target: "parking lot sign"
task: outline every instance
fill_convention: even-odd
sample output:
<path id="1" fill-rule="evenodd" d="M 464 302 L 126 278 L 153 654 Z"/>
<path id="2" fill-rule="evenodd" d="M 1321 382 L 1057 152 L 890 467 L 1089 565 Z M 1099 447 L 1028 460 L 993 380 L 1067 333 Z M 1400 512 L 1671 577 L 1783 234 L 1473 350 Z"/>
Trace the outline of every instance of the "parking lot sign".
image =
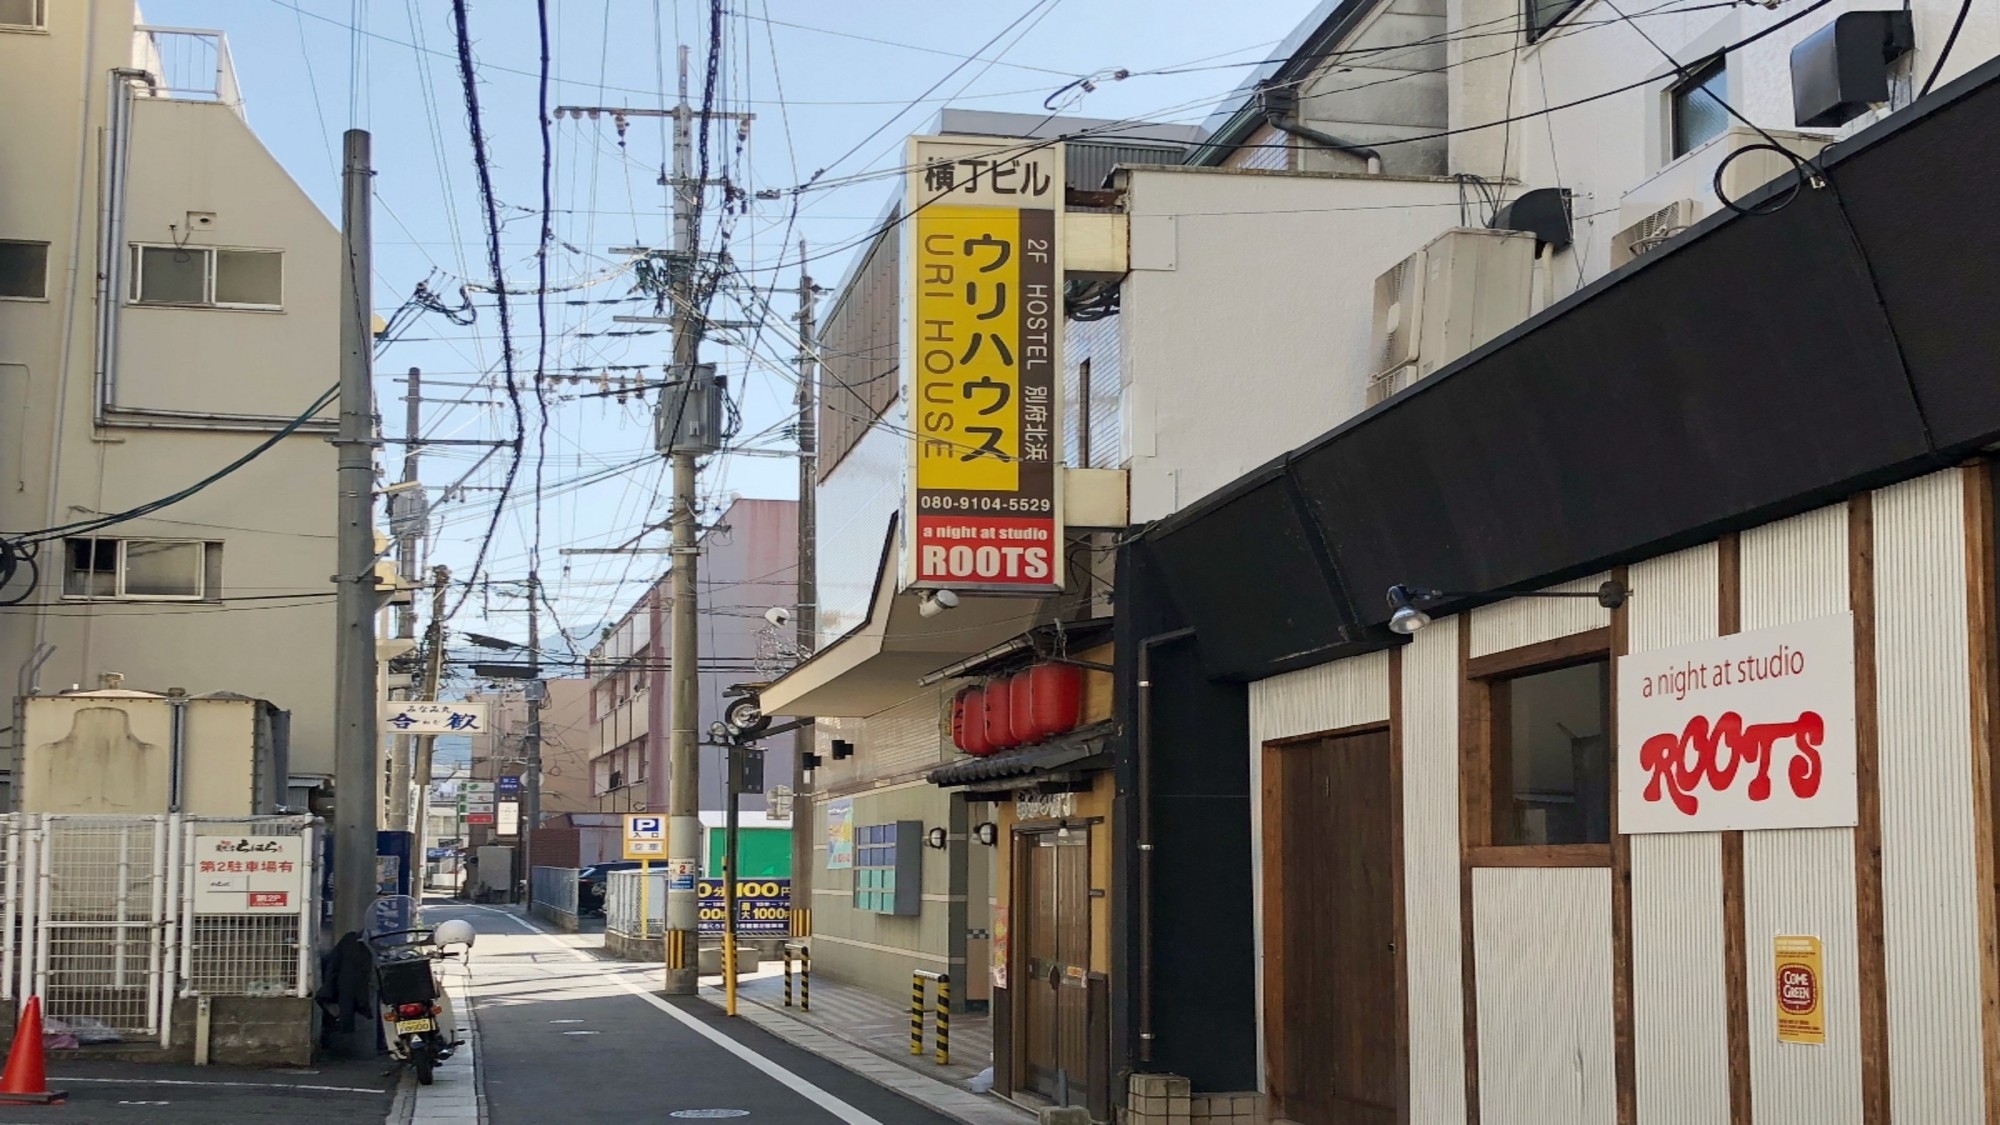
<path id="1" fill-rule="evenodd" d="M 660 860 L 666 857 L 666 817 L 656 814 L 644 814 L 635 813 L 625 815 L 623 858 L 630 860 Z"/>

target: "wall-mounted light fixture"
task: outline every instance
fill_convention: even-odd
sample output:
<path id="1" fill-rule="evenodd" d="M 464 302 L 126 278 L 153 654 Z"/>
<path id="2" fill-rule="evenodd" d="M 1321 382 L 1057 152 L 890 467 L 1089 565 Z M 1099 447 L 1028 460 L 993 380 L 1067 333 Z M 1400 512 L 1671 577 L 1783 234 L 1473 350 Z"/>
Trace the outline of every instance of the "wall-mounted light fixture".
<path id="1" fill-rule="evenodd" d="M 842 760 L 852 757 L 855 751 L 854 745 L 851 741 L 840 739 L 834 739 L 831 743 L 831 753 L 834 760 Z"/>
<path id="2" fill-rule="evenodd" d="M 947 848 L 948 836 L 946 828 L 939 826 L 928 830 L 925 839 L 926 846 L 939 850 Z"/>
<path id="3" fill-rule="evenodd" d="M 995 822 L 987 821 L 973 826 L 973 837 L 981 844 L 987 846 L 993 846 L 997 843 L 998 833 L 998 827 Z"/>
<path id="4" fill-rule="evenodd" d="M 956 607 L 959 603 L 958 595 L 948 589 L 922 591 L 918 596 L 920 616 L 927 618 L 934 617 L 948 610 Z"/>
<path id="5" fill-rule="evenodd" d="M 1390 587 L 1387 596 L 1392 613 L 1388 625 L 1391 631 L 1404 635 L 1413 634 L 1431 622 L 1430 616 L 1418 607 L 1418 603 L 1435 601 L 1446 598 L 1477 597 L 1590 598 L 1606 609 L 1615 609 L 1623 605 L 1629 594 L 1627 587 L 1615 580 L 1607 580 L 1594 591 L 1539 591 L 1514 593 L 1494 592 L 1484 594 L 1441 591 L 1399 584 Z"/>

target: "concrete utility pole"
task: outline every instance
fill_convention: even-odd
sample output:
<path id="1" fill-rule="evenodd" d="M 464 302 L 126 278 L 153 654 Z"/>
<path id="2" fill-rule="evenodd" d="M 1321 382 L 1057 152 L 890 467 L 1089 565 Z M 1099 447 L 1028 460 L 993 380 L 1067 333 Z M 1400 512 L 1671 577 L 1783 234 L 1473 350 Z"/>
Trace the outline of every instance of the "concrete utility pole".
<path id="1" fill-rule="evenodd" d="M 338 935 L 365 930 L 376 891 L 376 839 L 380 786 L 375 616 L 377 609 L 373 512 L 373 423 L 371 311 L 371 187 L 370 134 L 358 129 L 344 133 L 343 230 L 340 287 L 340 378 L 338 450 L 337 631 L 335 711 L 334 933 Z"/>
<path id="2" fill-rule="evenodd" d="M 527 581 L 529 603 L 528 608 L 529 658 L 534 675 L 524 685 L 528 714 L 524 746 L 522 812 L 519 827 L 523 871 L 528 873 L 528 899 L 532 903 L 533 837 L 540 818 L 542 729 L 541 714 L 547 688 L 541 677 L 539 612 L 541 596 L 537 571 L 531 569 Z"/>
<path id="3" fill-rule="evenodd" d="M 699 706 L 697 591 L 696 464 L 691 451 L 670 454 L 672 476 L 671 527 L 673 593 L 670 634 L 671 707 L 668 848 L 669 879 L 666 910 L 666 992 L 692 996 L 698 989 L 698 898 L 695 885 L 701 851 L 698 733 Z M 672 296 L 675 371 L 684 382 L 682 403 L 691 401 L 699 356 L 702 324 L 694 278 L 699 257 L 696 211 L 703 186 L 692 181 L 692 116 L 688 111 L 688 52 L 682 47 L 679 68 L 680 95 L 673 136 L 674 231 Z"/>
<path id="4" fill-rule="evenodd" d="M 440 565 L 433 568 L 433 588 L 431 616 L 426 632 L 426 667 L 419 698 L 426 701 L 435 701 L 441 686 L 444 657 L 444 640 L 449 572 L 447 567 Z M 427 839 L 429 798 L 432 786 L 435 734 L 417 736 L 415 768 L 415 779 L 418 790 L 415 809 L 412 848 L 413 862 L 418 864 L 418 873 L 424 872 L 428 845 Z M 420 883 L 417 888 L 420 897 L 422 888 Z"/>
<path id="5" fill-rule="evenodd" d="M 405 489 L 397 492 L 392 503 L 392 516 L 400 506 L 403 515 L 399 526 L 393 528 L 397 536 L 398 575 L 402 582 L 413 588 L 417 578 L 418 556 L 424 523 L 422 500 L 413 498 L 419 478 L 421 411 L 421 369 L 413 367 L 408 370 L 404 465 L 400 483 Z M 411 792 L 414 785 L 427 785 L 427 778 L 412 773 L 414 735 L 397 734 L 390 768 L 389 828 L 420 832 L 421 825 L 413 821 Z M 397 638 L 406 640 L 415 638 L 416 607 L 413 595 L 397 612 Z M 417 878 L 421 878 L 421 853 L 410 857 Z M 404 698 L 421 698 L 413 688 L 404 691 Z"/>
<path id="6" fill-rule="evenodd" d="M 796 645 L 802 660 L 816 650 L 816 421 L 817 343 L 814 286 L 807 270 L 806 240 L 799 241 L 801 267 L 798 298 L 799 339 L 797 408 L 798 484 L 795 588 L 797 600 Z M 812 897 L 813 855 L 811 800 L 808 794 L 803 754 L 814 746 L 812 728 L 804 728 L 794 734 L 792 820 L 792 897 L 795 935 L 804 936 L 807 931 L 797 925 L 802 908 L 808 920 Z"/>
<path id="7" fill-rule="evenodd" d="M 669 886 L 666 908 L 666 992 L 692 996 L 697 988 L 697 875 L 701 850 L 698 736 L 699 717 L 696 490 L 696 454 L 677 450 L 668 454 L 672 473 L 671 546 L 673 593 L 669 674 L 671 687 L 668 847 Z M 621 123 L 635 117 L 672 117 L 674 124 L 672 148 L 673 242 L 669 255 L 675 376 L 684 382 L 695 379 L 705 318 L 698 299 L 697 268 L 701 260 L 698 223 L 701 195 L 709 183 L 696 177 L 693 167 L 694 125 L 721 118 L 747 124 L 753 114 L 696 110 L 688 101 L 688 48 L 680 49 L 678 104 L 671 108 L 558 106 L 555 116 L 576 118 L 608 116 Z M 692 386 L 682 382 L 683 402 L 698 402 Z M 617 317 L 622 322 L 654 322 L 652 317 Z M 674 443 L 678 433 L 669 431 L 666 440 Z"/>

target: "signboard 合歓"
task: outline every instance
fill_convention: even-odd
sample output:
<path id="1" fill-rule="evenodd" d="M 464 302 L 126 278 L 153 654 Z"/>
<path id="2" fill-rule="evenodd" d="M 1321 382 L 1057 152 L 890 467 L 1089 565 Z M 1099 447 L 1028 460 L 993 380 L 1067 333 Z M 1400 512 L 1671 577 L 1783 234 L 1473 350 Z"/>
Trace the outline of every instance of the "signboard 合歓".
<path id="1" fill-rule="evenodd" d="M 196 914 L 238 914 L 293 913 L 300 911 L 310 867 L 301 836 L 196 835 L 193 848 L 194 886 L 194 907 Z"/>
<path id="2" fill-rule="evenodd" d="M 382 724 L 389 731 L 397 733 L 426 734 L 480 734 L 488 732 L 488 705 L 484 703 L 412 701 L 392 701 L 383 705 Z"/>
<path id="3" fill-rule="evenodd" d="M 827 868 L 831 870 L 848 869 L 853 865 L 854 846 L 853 799 L 841 799 L 826 803 Z"/>
<path id="4" fill-rule="evenodd" d="M 622 858 L 629 860 L 664 860 L 666 856 L 666 818 L 658 814 L 634 813 L 625 815 Z"/>
<path id="5" fill-rule="evenodd" d="M 1858 818 L 1853 619 L 1843 614 L 1626 656 L 1618 662 L 1618 787 L 1620 832 L 1643 833 L 1854 826 Z"/>
<path id="6" fill-rule="evenodd" d="M 1061 144 L 924 136 L 909 140 L 905 204 L 909 354 L 902 362 L 912 432 L 901 586 L 1045 594 L 1062 588 L 1060 372 L 1063 316 L 1060 250 L 1066 188 Z"/>
<path id="7" fill-rule="evenodd" d="M 737 884 L 735 933 L 740 937 L 789 937 L 790 931 L 790 879 L 744 879 Z M 703 878 L 697 881 L 698 911 L 698 933 L 702 935 L 721 935 L 727 915 L 724 880 Z"/>
<path id="8" fill-rule="evenodd" d="M 1776 997 L 1775 1018 L 1777 1038 L 1783 1042 L 1824 1045 L 1826 1041 L 1826 1024 L 1824 1008 L 1822 942 L 1818 937 L 1806 935 L 1775 935 L 1773 944 Z"/>

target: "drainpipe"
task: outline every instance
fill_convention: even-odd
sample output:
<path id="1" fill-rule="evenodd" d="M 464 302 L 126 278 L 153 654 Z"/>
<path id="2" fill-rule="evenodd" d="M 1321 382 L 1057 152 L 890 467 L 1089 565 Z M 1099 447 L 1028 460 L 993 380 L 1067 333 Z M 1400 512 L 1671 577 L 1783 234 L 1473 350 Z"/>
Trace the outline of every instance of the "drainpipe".
<path id="1" fill-rule="evenodd" d="M 187 710 L 189 699 L 181 689 L 169 689 L 167 702 L 170 708 L 169 813 L 180 813 L 184 811 L 187 745 Z"/>
<path id="2" fill-rule="evenodd" d="M 1135 735 L 1138 872 L 1137 907 L 1139 938 L 1138 1000 L 1138 1053 L 1141 1063 L 1151 1063 L 1153 1054 L 1153 946 L 1152 897 L 1154 852 L 1151 777 L 1152 742 L 1151 704 L 1152 694 L 1151 658 L 1154 648 L 1193 636 L 1193 628 L 1183 628 L 1143 638 L 1138 645 Z"/>
<path id="3" fill-rule="evenodd" d="M 95 374 L 96 420 L 101 426 L 116 400 L 118 329 L 123 297 L 125 206 L 128 178 L 134 81 L 142 81 L 157 90 L 156 78 L 147 71 L 131 68 L 115 68 L 110 71 L 104 156 L 104 205 L 100 225 L 101 252 L 98 291 L 97 365 Z"/>
<path id="4" fill-rule="evenodd" d="M 1281 132 L 1298 137 L 1321 147 L 1346 153 L 1364 159 L 1370 175 L 1379 175 L 1382 170 L 1382 159 L 1378 151 L 1369 147 L 1335 137 L 1292 120 L 1297 114 L 1299 97 L 1296 87 L 1291 85 L 1265 85 L 1259 91 L 1267 125 Z"/>

